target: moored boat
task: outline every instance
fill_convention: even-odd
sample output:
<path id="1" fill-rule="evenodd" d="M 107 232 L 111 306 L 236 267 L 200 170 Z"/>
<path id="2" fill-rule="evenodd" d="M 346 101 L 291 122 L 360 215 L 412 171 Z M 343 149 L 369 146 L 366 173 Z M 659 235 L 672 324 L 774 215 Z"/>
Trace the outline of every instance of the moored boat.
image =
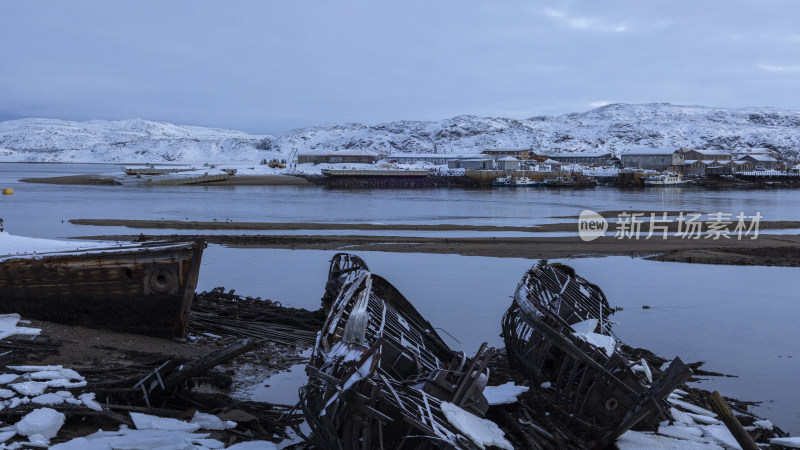
<path id="1" fill-rule="evenodd" d="M 557 410 L 570 420 L 589 430 L 603 448 L 640 421 L 654 428 L 665 406 L 664 400 L 680 384 L 688 380 L 692 372 L 678 357 L 674 359 L 659 380 L 651 380 L 632 369 L 633 363 L 618 350 L 620 343 L 612 333 L 609 318 L 613 312 L 602 290 L 576 274 L 572 268 L 559 264 L 548 264 L 542 261 L 526 273 L 515 292 L 513 302 L 503 318 L 502 327 L 509 363 L 536 383 L 550 382 L 555 395 Z M 644 373 L 651 374 L 649 367 Z"/>
<path id="2" fill-rule="evenodd" d="M 532 179 L 526 176 L 514 176 L 511 182 L 511 186 L 516 187 L 539 187 L 540 183 L 532 180 Z"/>
<path id="3" fill-rule="evenodd" d="M 0 313 L 17 313 L 35 319 L 165 337 L 184 337 L 198 276 L 205 242 L 201 240 L 181 242 L 155 242 L 133 245 L 114 245 L 110 243 L 84 243 L 26 238 L 0 233 L 0 261 Z"/>
<path id="4" fill-rule="evenodd" d="M 655 175 L 643 179 L 644 186 L 651 186 L 655 187 L 660 186 L 678 186 L 688 184 L 689 180 L 684 179 L 681 174 L 671 173 L 665 173 L 663 174 Z"/>
<path id="5" fill-rule="evenodd" d="M 508 175 L 508 176 L 496 178 L 493 182 L 493 186 L 520 187 L 538 187 L 541 183 L 537 182 L 526 176 L 516 176 Z"/>
<path id="6" fill-rule="evenodd" d="M 511 184 L 512 180 L 513 177 L 510 175 L 506 175 L 508 176 L 499 177 L 494 180 L 492 184 L 495 186 L 508 186 Z"/>

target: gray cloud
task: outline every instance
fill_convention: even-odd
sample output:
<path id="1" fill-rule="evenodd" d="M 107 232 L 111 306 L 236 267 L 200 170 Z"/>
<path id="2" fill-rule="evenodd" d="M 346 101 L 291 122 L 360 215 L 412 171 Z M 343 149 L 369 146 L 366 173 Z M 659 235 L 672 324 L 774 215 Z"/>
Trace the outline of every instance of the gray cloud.
<path id="1" fill-rule="evenodd" d="M 800 4 L 788 1 L 744 2 L 670 2 L 610 1 L 488 2 L 466 1 L 425 2 L 414 0 L 398 4 L 364 1 L 332 2 L 191 1 L 81 2 L 7 0 L 0 3 L 0 15 L 6 19 L 0 33 L 3 68 L 0 74 L 0 118 L 48 117 L 78 120 L 142 117 L 181 123 L 232 128 L 259 133 L 278 133 L 293 127 L 340 122 L 374 123 L 402 119 L 436 120 L 461 114 L 498 115 L 518 118 L 583 110 L 608 102 L 638 103 L 668 101 L 726 107 L 767 106 L 797 109 L 797 100 L 787 92 L 800 92 L 795 70 L 800 59 L 795 22 Z"/>

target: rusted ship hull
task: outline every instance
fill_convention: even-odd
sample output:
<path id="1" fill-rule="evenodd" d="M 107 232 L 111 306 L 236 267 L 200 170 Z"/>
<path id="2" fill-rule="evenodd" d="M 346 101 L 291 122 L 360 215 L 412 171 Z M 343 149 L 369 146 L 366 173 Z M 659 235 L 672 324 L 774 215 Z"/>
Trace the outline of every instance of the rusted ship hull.
<path id="1" fill-rule="evenodd" d="M 309 383 L 300 390 L 300 404 L 312 432 L 310 442 L 317 448 L 330 449 L 479 448 L 447 419 L 447 415 L 455 411 L 482 417 L 489 406 L 481 391 L 488 377 L 485 367 L 491 354 L 483 345 L 471 362 L 448 348 L 432 327 L 388 281 L 368 271 L 364 262 L 353 255 L 338 254 L 333 259 L 324 302 L 329 313 L 308 366 Z"/>
<path id="2" fill-rule="evenodd" d="M 549 382 L 555 394 L 556 408 L 592 433 L 601 447 L 610 444 L 623 433 L 638 423 L 654 425 L 662 411 L 664 400 L 672 390 L 691 376 L 691 370 L 676 358 L 662 376 L 648 387 L 644 378 L 631 370 L 632 363 L 616 349 L 618 341 L 611 335 L 609 317 L 612 311 L 601 289 L 578 276 L 569 266 L 540 263 L 527 273 L 516 290 L 513 303 L 503 318 L 503 334 L 510 363 L 536 383 Z M 573 328 L 587 323 L 595 325 L 591 330 L 591 338 L 584 337 Z M 598 342 L 611 342 L 607 349 L 602 347 Z"/>
<path id="3" fill-rule="evenodd" d="M 26 317 L 68 324 L 110 329 L 116 331 L 167 337 L 184 337 L 194 292 L 198 279 L 202 254 L 206 244 L 202 241 L 189 242 L 163 242 L 121 247 L 7 257 L 0 260 L 0 313 L 18 313 Z"/>

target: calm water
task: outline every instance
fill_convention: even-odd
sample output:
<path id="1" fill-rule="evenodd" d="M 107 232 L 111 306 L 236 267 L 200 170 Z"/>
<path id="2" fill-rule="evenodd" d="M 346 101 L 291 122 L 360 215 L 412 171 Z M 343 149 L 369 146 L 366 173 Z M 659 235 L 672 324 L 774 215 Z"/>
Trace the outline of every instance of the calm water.
<path id="1" fill-rule="evenodd" d="M 716 191 L 688 188 L 633 190 L 624 191 L 611 188 L 599 188 L 594 190 L 502 189 L 365 190 L 361 191 L 329 190 L 317 187 L 259 186 L 228 187 L 166 186 L 60 186 L 19 182 L 19 178 L 69 175 L 85 173 L 121 173 L 117 165 L 16 164 L 0 163 L 0 187 L 15 188 L 14 196 L 0 196 L 0 216 L 5 219 L 7 229 L 22 234 L 51 237 L 132 232 L 121 228 L 73 226 L 66 220 L 77 218 L 163 219 L 208 221 L 219 220 L 281 222 L 318 222 L 499 225 L 516 226 L 569 221 L 550 217 L 578 215 L 583 209 L 604 210 L 675 210 L 754 214 L 760 211 L 765 220 L 800 220 L 800 190 Z"/>
<path id="2" fill-rule="evenodd" d="M 122 228 L 73 226 L 66 222 L 74 218 L 168 219 L 297 222 L 428 223 L 523 225 L 565 221 L 547 217 L 575 215 L 584 210 L 690 210 L 753 214 L 760 211 L 765 220 L 800 220 L 800 190 L 714 191 L 683 189 L 624 191 L 607 188 L 585 191 L 529 190 L 496 190 L 342 191 L 308 187 L 200 187 L 68 186 L 20 183 L 18 178 L 116 172 L 120 169 L 112 165 L 0 164 L 0 188 L 15 188 L 14 196 L 0 196 L 0 215 L 11 233 L 37 237 L 52 237 L 141 232 Z M 738 378 L 710 379 L 703 386 L 741 399 L 766 401 L 757 411 L 791 432 L 800 433 L 800 395 L 796 387 L 800 371 L 800 312 L 796 279 L 800 270 L 791 268 L 714 266 L 656 262 L 620 257 L 569 260 L 581 275 L 602 287 L 613 304 L 625 308 L 616 315 L 615 332 L 630 345 L 648 348 L 665 357 L 679 356 L 686 361 L 707 360 L 707 370 L 736 374 Z M 500 346 L 500 322 L 517 282 L 534 261 L 448 255 L 402 254 L 360 252 L 372 269 L 396 285 L 441 332 L 450 345 L 471 353 L 484 341 Z M 211 245 L 207 250 L 200 279 L 200 290 L 222 285 L 243 294 L 268 298 L 293 306 L 317 309 L 324 287 L 328 261 L 334 252 L 257 249 L 230 249 Z"/>

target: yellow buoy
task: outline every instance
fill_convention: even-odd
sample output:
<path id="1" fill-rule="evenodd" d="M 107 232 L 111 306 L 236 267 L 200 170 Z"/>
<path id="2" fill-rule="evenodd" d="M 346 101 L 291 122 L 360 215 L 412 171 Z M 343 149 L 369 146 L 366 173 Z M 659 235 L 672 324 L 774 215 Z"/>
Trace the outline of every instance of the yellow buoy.
<path id="1" fill-rule="evenodd" d="M 13 194 L 13 192 L 14 192 L 12 188 L 5 188 L 1 190 L 3 195 L 9 194 Z"/>

